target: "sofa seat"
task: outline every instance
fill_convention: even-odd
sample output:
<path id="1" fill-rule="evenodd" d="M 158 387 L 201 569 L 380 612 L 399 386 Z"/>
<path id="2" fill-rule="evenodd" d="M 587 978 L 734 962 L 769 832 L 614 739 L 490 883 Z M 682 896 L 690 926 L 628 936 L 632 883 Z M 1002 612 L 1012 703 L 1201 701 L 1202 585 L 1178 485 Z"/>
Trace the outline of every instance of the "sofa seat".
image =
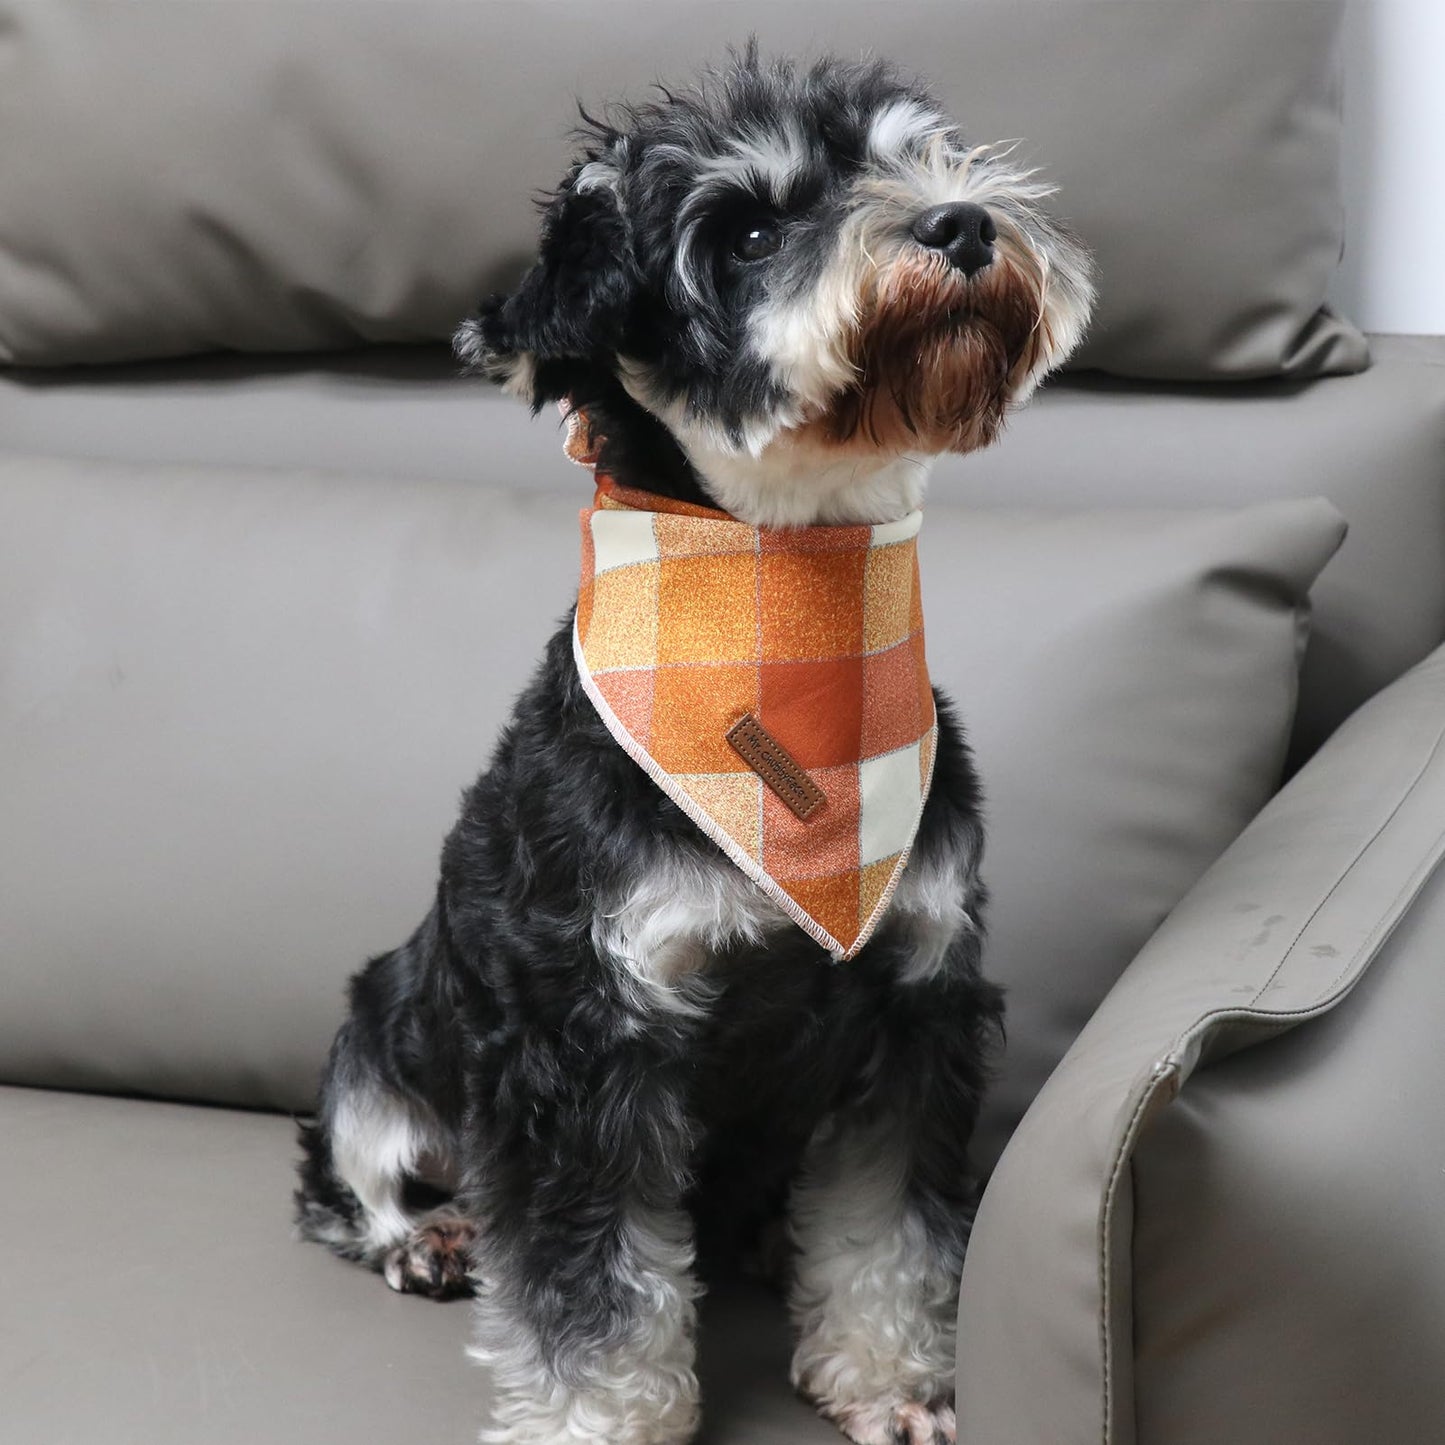
<path id="1" fill-rule="evenodd" d="M 294 1238 L 289 1219 L 294 1127 L 286 1116 L 20 1088 L 0 1088 L 0 1156 L 4 1161 L 6 1224 L 0 1251 L 6 1306 L 0 1314 L 0 1440 L 7 1445 L 340 1445 L 386 1441 L 470 1445 L 486 1416 L 487 1374 L 465 1358 L 469 1307 L 394 1294 L 377 1277 Z M 706 1419 L 702 1443 L 834 1445 L 840 1437 L 787 1386 L 788 1328 L 782 1304 L 758 1286 L 731 1284 L 714 1293 L 704 1311 L 700 1352 Z"/>

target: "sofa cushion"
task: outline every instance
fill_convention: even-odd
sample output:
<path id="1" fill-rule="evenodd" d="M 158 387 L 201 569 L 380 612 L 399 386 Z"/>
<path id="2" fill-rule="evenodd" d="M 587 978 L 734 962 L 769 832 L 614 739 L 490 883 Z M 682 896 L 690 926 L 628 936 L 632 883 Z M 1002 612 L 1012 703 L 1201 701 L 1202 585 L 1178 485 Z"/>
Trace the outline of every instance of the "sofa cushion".
<path id="1" fill-rule="evenodd" d="M 1430 652 L 1445 634 L 1445 338 L 1373 337 L 1374 363 L 1366 373 L 1300 385 L 1280 381 L 1243 387 L 1142 386 L 1095 377 L 1058 378 L 1013 419 L 1001 444 L 984 452 L 939 463 L 933 498 L 995 506 L 1240 506 L 1270 498 L 1326 496 L 1347 516 L 1352 538 L 1313 591 L 1314 622 L 1303 674 L 1294 757 L 1304 758 L 1355 708 Z M 556 418 L 533 420 L 517 401 L 459 376 L 447 353 L 437 348 L 381 348 L 350 354 L 290 359 L 219 357 L 187 362 L 0 374 L 0 437 L 11 451 L 145 461 L 373 470 L 403 476 L 576 489 L 575 472 L 559 464 Z"/>
<path id="2" fill-rule="evenodd" d="M 659 75 L 676 80 L 755 31 L 769 51 L 862 53 L 879 47 L 932 78 L 941 96 L 980 140 L 1024 137 L 1027 153 L 1063 185 L 1059 204 L 1100 256 L 1103 302 L 1078 364 L 1134 375 L 1215 378 L 1359 369 L 1367 355 L 1359 333 L 1321 307 L 1341 246 L 1337 53 L 1342 1 L 1088 0 L 1066 5 L 997 0 L 890 0 L 885 34 L 874 0 L 784 3 L 696 0 L 499 0 L 292 0 L 287 5 L 196 4 L 154 0 L 105 7 L 58 0 L 0 0 L 0 360 L 37 365 L 183 354 L 217 348 L 306 349 L 447 336 L 481 292 L 510 277 L 535 243 L 534 191 L 561 178 L 577 96 L 594 108 L 619 94 L 642 95 Z"/>
<path id="3" fill-rule="evenodd" d="M 401 942 L 425 911 L 458 792 L 485 761 L 500 723 L 576 584 L 576 507 L 588 497 L 587 478 L 571 467 L 574 495 L 331 476 L 15 460 L 0 462 L 0 751 L 0 1079 L 296 1107 L 307 1105 L 349 974 L 366 955 Z M 1326 503 L 1298 502 L 1219 513 L 1004 514 L 932 506 L 921 539 L 932 675 L 959 698 L 991 800 L 992 970 L 1012 991 L 1011 1051 L 989 1124 L 995 1148 L 1100 997 L 1169 908 L 1257 810 L 1277 782 L 1292 711 L 1304 592 L 1341 537 L 1339 517 Z"/>
<path id="4" fill-rule="evenodd" d="M 959 1342 L 959 1445 L 1026 1439 L 1065 1445 L 1164 1445 L 1207 1440 L 1344 1442 L 1434 1439 L 1445 1401 L 1435 1363 L 1445 1351 L 1445 1264 L 1438 1246 L 1442 1151 L 1438 1022 L 1445 991 L 1439 964 L 1445 889 L 1445 648 L 1361 708 L 1268 806 L 1173 912 L 1082 1032 L 1014 1135 L 981 1201 L 962 1283 Z M 1338 1018 L 1321 1029 L 1311 1021 L 1338 1007 Z M 1273 1042 L 1299 1024 L 1300 1037 Z"/>
<path id="5" fill-rule="evenodd" d="M 486 1419 L 490 1388 L 486 1371 L 466 1361 L 469 1307 L 392 1294 L 380 1278 L 293 1238 L 290 1225 L 294 1128 L 287 1118 L 32 1090 L 0 1089 L 0 1148 L 7 1183 L 0 1204 L 0 1269 L 6 1285 L 0 1312 L 0 1438 L 10 1445 L 89 1441 L 116 1445 L 354 1445 L 358 1442 L 472 1442 Z M 704 1303 L 698 1349 L 709 1440 L 723 1445 L 836 1445 L 838 1434 L 789 1389 L 789 1334 L 782 1303 L 756 1286 L 728 1284 Z"/>

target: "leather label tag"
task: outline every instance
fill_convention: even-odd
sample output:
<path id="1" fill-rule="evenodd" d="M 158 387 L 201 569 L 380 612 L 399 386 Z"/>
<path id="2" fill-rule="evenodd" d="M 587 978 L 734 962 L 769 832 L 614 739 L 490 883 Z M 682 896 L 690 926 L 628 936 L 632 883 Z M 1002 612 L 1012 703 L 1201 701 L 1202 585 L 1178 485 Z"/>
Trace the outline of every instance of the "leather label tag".
<path id="1" fill-rule="evenodd" d="M 808 774 L 766 730 L 752 714 L 745 714 L 725 735 L 728 742 L 758 776 L 800 820 L 807 821 L 825 802 L 825 794 Z"/>

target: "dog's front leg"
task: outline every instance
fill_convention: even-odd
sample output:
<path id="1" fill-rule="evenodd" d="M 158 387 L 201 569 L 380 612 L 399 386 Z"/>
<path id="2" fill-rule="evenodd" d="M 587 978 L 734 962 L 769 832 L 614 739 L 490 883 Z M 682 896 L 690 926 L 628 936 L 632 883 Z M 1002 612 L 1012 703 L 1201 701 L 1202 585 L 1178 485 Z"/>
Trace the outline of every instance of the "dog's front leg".
<path id="1" fill-rule="evenodd" d="M 496 1390 L 492 1421 L 480 1436 L 485 1445 L 680 1445 L 695 1433 L 699 1389 L 693 1369 L 695 1302 L 691 1224 L 682 1207 L 693 1143 L 675 1050 L 634 1019 L 629 1038 L 620 1029 L 582 1041 L 537 1033 L 518 1042 L 501 1102 L 492 1103 L 499 1136 L 489 1142 L 482 1194 L 485 1226 L 478 1256 L 477 1332 L 473 1355 L 491 1367 Z"/>
<path id="2" fill-rule="evenodd" d="M 875 1051 L 855 1096 L 822 1126 L 811 1145 L 791 1200 L 790 1223 L 799 1254 L 790 1304 L 799 1336 L 792 1367 L 792 1382 L 853 1440 L 863 1445 L 938 1445 L 955 1440 L 953 1401 L 958 1284 L 974 1204 L 966 1149 L 984 1086 L 986 1046 L 998 1016 L 997 992 L 978 980 L 972 959 L 952 974 L 921 983 L 898 983 L 879 1021 Z"/>

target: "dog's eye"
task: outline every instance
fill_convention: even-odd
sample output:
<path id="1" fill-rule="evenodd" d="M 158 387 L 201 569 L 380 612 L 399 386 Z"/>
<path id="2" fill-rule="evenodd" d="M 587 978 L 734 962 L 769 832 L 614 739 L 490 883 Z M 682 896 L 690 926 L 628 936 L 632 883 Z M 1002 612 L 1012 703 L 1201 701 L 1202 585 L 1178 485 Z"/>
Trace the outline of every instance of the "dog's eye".
<path id="1" fill-rule="evenodd" d="M 733 255 L 738 259 L 745 262 L 762 260 L 778 251 L 783 244 L 783 232 L 781 226 L 770 220 L 759 219 L 748 222 L 739 229 L 733 244 Z"/>

